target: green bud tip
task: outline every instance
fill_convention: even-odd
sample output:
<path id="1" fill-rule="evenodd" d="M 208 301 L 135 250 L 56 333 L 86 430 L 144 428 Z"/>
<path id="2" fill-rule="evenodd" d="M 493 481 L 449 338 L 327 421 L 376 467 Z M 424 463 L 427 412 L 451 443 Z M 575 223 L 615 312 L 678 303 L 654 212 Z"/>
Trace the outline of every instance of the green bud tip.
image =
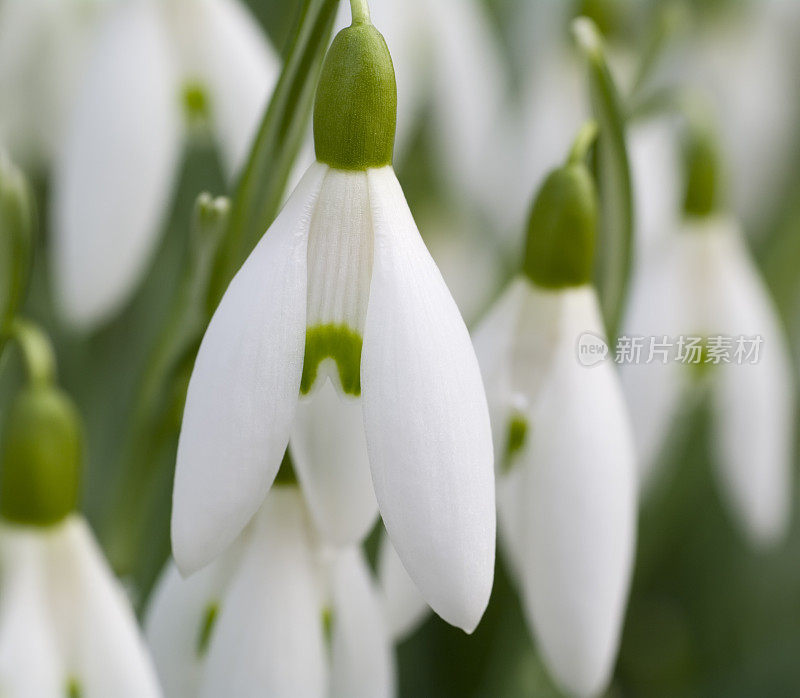
<path id="1" fill-rule="evenodd" d="M 346 170 L 362 170 L 390 165 L 392 161 L 396 124 L 397 95 L 394 68 L 385 40 L 370 22 L 364 3 L 354 3 L 354 20 L 352 25 L 342 30 L 335 38 L 326 56 L 317 90 L 314 111 L 314 140 L 317 160 L 334 168 Z"/>
<path id="2" fill-rule="evenodd" d="M 720 181 L 720 155 L 717 141 L 709 127 L 689 126 L 683 149 L 686 184 L 684 200 L 684 212 L 688 215 L 702 217 L 713 214 L 718 209 Z"/>
<path id="3" fill-rule="evenodd" d="M 77 507 L 82 453 L 82 434 L 79 416 L 73 404 L 66 394 L 51 386 L 35 385 L 24 389 L 17 395 L 10 409 L 0 445 L 0 514 L 5 520 L 28 525 L 50 525 L 60 521 Z"/>
<path id="4" fill-rule="evenodd" d="M 554 289 L 584 285 L 591 282 L 597 221 L 597 199 L 594 183 L 585 163 L 569 161 L 564 167 L 553 170 L 546 178 L 534 202 L 529 218 L 523 271 L 532 282 L 540 287 Z"/>

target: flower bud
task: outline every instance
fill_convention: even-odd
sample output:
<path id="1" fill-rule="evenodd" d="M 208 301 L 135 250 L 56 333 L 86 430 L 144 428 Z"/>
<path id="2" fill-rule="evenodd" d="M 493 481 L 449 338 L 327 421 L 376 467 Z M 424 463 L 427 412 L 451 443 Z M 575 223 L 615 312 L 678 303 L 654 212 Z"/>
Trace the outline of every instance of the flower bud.
<path id="1" fill-rule="evenodd" d="M 384 39 L 370 22 L 357 20 L 336 36 L 326 56 L 317 90 L 314 111 L 314 137 L 317 160 L 334 168 L 346 170 L 362 170 L 390 165 L 392 161 L 396 124 L 397 96 L 393 64 Z"/>
<path id="2" fill-rule="evenodd" d="M 38 385 L 24 389 L 16 396 L 8 415 L 0 449 L 0 515 L 6 520 L 24 524 L 47 525 L 58 522 L 75 509 L 77 503 L 82 451 L 82 439 L 80 421 L 77 411 L 66 394 L 54 387 Z"/>
<path id="3" fill-rule="evenodd" d="M 4 155 L 0 153 L 0 349 L 8 333 L 12 321 L 21 301 L 29 270 L 31 245 L 34 223 L 34 212 L 30 192 L 26 181 L 22 174 Z"/>
<path id="4" fill-rule="evenodd" d="M 583 285 L 591 282 L 597 221 L 597 204 L 595 187 L 589 171 L 582 162 L 572 162 L 551 172 L 545 180 L 534 202 L 528 223 L 527 238 L 523 271 L 537 286 L 554 289 Z"/>

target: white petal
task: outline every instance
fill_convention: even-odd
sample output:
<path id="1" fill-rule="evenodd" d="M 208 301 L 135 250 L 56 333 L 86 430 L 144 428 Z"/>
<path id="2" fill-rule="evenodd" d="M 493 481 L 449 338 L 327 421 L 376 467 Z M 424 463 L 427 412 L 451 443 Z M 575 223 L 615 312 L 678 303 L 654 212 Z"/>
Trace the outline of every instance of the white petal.
<path id="1" fill-rule="evenodd" d="M 526 547 L 524 510 L 528 506 L 527 495 L 525 488 L 527 473 L 524 461 L 518 460 L 509 472 L 497 475 L 496 494 L 499 537 L 505 560 L 508 569 L 515 582 L 521 587 L 524 582 L 524 574 Z"/>
<path id="2" fill-rule="evenodd" d="M 228 287 L 212 319 L 201 344 L 189 384 L 178 448 L 172 514 L 172 541 L 174 558 L 184 575 L 197 570 L 219 555 L 238 535 L 262 503 L 285 452 L 299 394 L 306 323 L 306 265 L 309 225 L 326 167 L 314 164 Z"/>
<path id="3" fill-rule="evenodd" d="M 656 466 L 670 428 L 681 407 L 681 398 L 686 396 L 690 372 L 676 360 L 675 352 L 671 349 L 666 364 L 659 356 L 649 361 L 649 338 L 662 343 L 664 337 L 673 344 L 679 336 L 702 331 L 700 314 L 696 309 L 698 298 L 695 294 L 702 292 L 694 283 L 697 254 L 696 240 L 674 234 L 656 242 L 635 271 L 631 287 L 630 299 L 623 325 L 624 336 L 645 338 L 640 362 L 623 362 L 620 372 L 624 392 L 628 403 L 637 449 L 640 478 L 643 488 L 649 487 L 657 475 Z"/>
<path id="4" fill-rule="evenodd" d="M 203 29 L 197 38 L 201 43 L 201 73 L 210 87 L 212 116 L 215 128 L 222 147 L 223 161 L 230 177 L 235 176 L 245 160 L 270 95 L 279 75 L 280 62 L 258 24 L 244 5 L 237 0 L 213 0 L 201 3 L 193 3 L 191 10 L 202 13 Z"/>
<path id="5" fill-rule="evenodd" d="M 377 507 L 370 474 L 361 404 L 359 400 L 341 396 L 330 381 L 326 380 L 323 386 L 309 395 L 300 399 L 292 432 L 291 451 L 295 467 L 317 529 L 328 544 L 339 545 L 361 542 L 375 522 Z"/>
<path id="6" fill-rule="evenodd" d="M 526 539 L 524 602 L 544 659 L 559 684 L 569 693 L 587 697 L 602 692 L 614 663 L 629 585 L 634 547 L 636 507 L 636 488 L 634 455 L 625 407 L 613 366 L 604 361 L 591 368 L 582 366 L 575 355 L 576 337 L 585 330 L 600 334 L 602 326 L 593 290 L 585 288 L 562 292 L 565 300 L 562 336 L 550 379 L 536 407 L 530 445 L 526 487 L 527 503 L 523 513 Z"/>
<path id="7" fill-rule="evenodd" d="M 72 515 L 62 524 L 51 540 L 51 592 L 56 600 L 63 647 L 70 671 L 78 683 L 81 695 L 87 698 L 104 698 L 111 696 L 122 698 L 145 698 L 161 696 L 155 671 L 128 600 L 121 586 L 114 577 L 85 522 L 78 515 Z"/>
<path id="8" fill-rule="evenodd" d="M 713 420 L 718 471 L 723 492 L 745 532 L 754 543 L 763 545 L 777 542 L 785 535 L 789 524 L 792 492 L 792 464 L 795 410 L 791 362 L 780 322 L 767 291 L 750 259 L 739 230 L 724 223 L 718 231 L 706 231 L 716 249 L 715 263 L 710 272 L 717 287 L 713 336 L 746 337 L 760 336 L 762 340 L 757 363 L 724 362 L 712 368 Z"/>
<path id="9" fill-rule="evenodd" d="M 319 698 L 326 694 L 327 678 L 322 619 L 315 565 L 311 555 L 307 517 L 300 492 L 294 488 L 276 487 L 268 495 L 262 510 L 253 521 L 252 538 L 245 551 L 241 567 L 232 582 L 211 640 L 200 696 L 210 698 L 229 696 L 244 698 L 268 696 L 276 698 Z"/>
<path id="10" fill-rule="evenodd" d="M 363 346 L 361 377 L 366 434 L 375 491 L 386 528 L 406 569 L 432 608 L 447 621 L 470 632 L 475 628 L 488 602 L 493 580 L 495 528 L 493 457 L 488 411 L 478 365 L 468 334 L 456 306 L 419 235 L 392 168 L 368 171 L 375 237 L 373 271 Z"/>
<path id="11" fill-rule="evenodd" d="M 44 535 L 32 528 L 3 525 L 0 529 L 0 622 L 0 694 L 6 698 L 53 697 L 63 695 L 68 679 L 57 650 L 46 588 L 46 544 Z"/>
<path id="12" fill-rule="evenodd" d="M 380 544 L 378 562 L 378 577 L 384 610 L 391 637 L 396 642 L 400 642 L 412 634 L 429 615 L 430 608 L 407 573 L 388 536 L 382 535 Z"/>
<path id="13" fill-rule="evenodd" d="M 370 571 L 361 553 L 357 548 L 348 548 L 337 554 L 333 567 L 332 581 L 333 627 L 331 653 L 331 697 L 336 698 L 389 698 L 395 694 L 395 671 L 393 650 L 380 598 L 372 580 Z"/>
<path id="14" fill-rule="evenodd" d="M 238 564 L 241 551 L 240 538 L 225 554 L 187 579 L 183 579 L 174 563 L 169 562 L 162 573 L 152 593 L 144 618 L 144 631 L 165 695 L 171 698 L 195 696 L 199 693 L 202 669 L 207 650 L 202 644 L 210 639 L 208 624 L 216 621 L 226 587 Z"/>
<path id="15" fill-rule="evenodd" d="M 107 318 L 122 305 L 139 282 L 154 248 L 171 191 L 179 153 L 179 127 L 172 61 L 156 8 L 151 3 L 119 3 L 101 34 L 71 116 L 63 151 L 58 155 L 53 181 L 54 265 L 56 298 L 69 322 L 86 328 Z"/>
<path id="16" fill-rule="evenodd" d="M 473 339 L 487 394 L 492 422 L 496 464 L 499 468 L 503 464 L 508 434 L 508 419 L 512 412 L 527 411 L 537 398 L 543 381 L 548 374 L 560 326 L 561 302 L 555 294 L 537 292 L 526 278 L 517 275 L 475 330 Z"/>

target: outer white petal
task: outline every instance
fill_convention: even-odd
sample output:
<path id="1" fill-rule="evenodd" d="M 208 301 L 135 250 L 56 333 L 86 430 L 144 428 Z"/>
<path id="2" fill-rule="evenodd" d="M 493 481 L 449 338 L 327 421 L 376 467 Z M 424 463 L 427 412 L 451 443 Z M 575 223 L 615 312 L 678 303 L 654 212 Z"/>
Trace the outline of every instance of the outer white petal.
<path id="1" fill-rule="evenodd" d="M 225 554 L 187 579 L 183 579 L 174 563 L 168 563 L 161 575 L 151 596 L 144 618 L 144 630 L 146 639 L 154 660 L 164 694 L 169 698 L 180 698 L 198 695 L 203 664 L 206 654 L 201 647 L 201 638 L 211 610 L 218 615 L 226 587 L 238 564 L 242 546 L 238 541 Z"/>
<path id="2" fill-rule="evenodd" d="M 380 544 L 377 571 L 384 612 L 393 642 L 400 642 L 412 634 L 429 615 L 430 608 L 407 573 L 388 536 L 382 535 Z"/>
<path id="3" fill-rule="evenodd" d="M 298 397 L 302 367 L 306 324 L 307 244 L 310 221 L 327 167 L 314 164 L 229 286 L 212 319 L 201 344 L 189 384 L 177 454 L 172 519 L 172 541 L 174 558 L 184 575 L 197 570 L 219 555 L 239 534 L 261 504 L 277 472 L 286 447 Z"/>
<path id="4" fill-rule="evenodd" d="M 373 270 L 363 345 L 361 376 L 366 434 L 375 491 L 386 528 L 406 569 L 432 608 L 448 622 L 472 632 L 487 605 L 492 586 L 495 545 L 495 518 L 492 444 L 487 405 L 477 361 L 466 329 L 455 304 L 420 237 L 394 172 L 389 167 L 367 172 L 375 236 Z"/>
<path id="5" fill-rule="evenodd" d="M 295 467 L 317 529 L 328 544 L 339 545 L 360 542 L 368 533 L 375 521 L 377 508 L 369 467 L 361 404 L 359 400 L 341 396 L 330 381 L 326 380 L 325 384 L 309 396 L 300 399 L 292 432 L 291 449 Z"/>
<path id="6" fill-rule="evenodd" d="M 161 695 L 155 671 L 128 600 L 121 586 L 114 577 L 85 522 L 77 514 L 68 518 L 52 536 L 50 543 L 52 594 L 56 600 L 58 622 L 69 671 L 78 683 L 81 694 L 87 698 L 104 698 L 111 696 L 122 698 L 149 698 Z"/>
<path id="7" fill-rule="evenodd" d="M 585 330 L 600 333 L 601 322 L 593 289 L 583 288 L 564 292 L 564 314 L 562 337 L 549 382 L 538 401 L 530 444 L 530 460 L 527 478 L 527 505 L 524 510 L 526 544 L 524 602 L 545 661 L 559 684 L 571 695 L 590 696 L 600 693 L 608 680 L 616 654 L 630 578 L 634 547 L 636 508 L 635 462 L 625 407 L 613 366 L 605 361 L 590 369 L 579 364 L 575 355 L 576 337 Z"/>
<path id="8" fill-rule="evenodd" d="M 212 636 L 200 696 L 204 698 L 231 696 L 238 698 L 319 698 L 326 694 L 327 678 L 321 607 L 319 601 L 317 571 L 311 553 L 307 518 L 300 492 L 295 488 L 276 487 L 268 496 L 261 511 L 253 521 L 251 535 L 242 563 L 223 602 L 222 610 Z"/>
<path id="9" fill-rule="evenodd" d="M 678 336 L 701 332 L 704 321 L 696 308 L 700 291 L 694 281 L 696 277 L 697 240 L 674 235 L 655 242 L 634 274 L 629 304 L 624 321 L 623 334 L 632 338 L 645 338 L 640 362 L 623 363 L 620 369 L 623 388 L 629 408 L 637 450 L 641 484 L 646 489 L 654 480 L 659 456 L 671 426 L 681 407 L 681 398 L 687 395 L 687 381 L 690 377 L 687 367 L 676 361 L 675 351 L 670 351 L 666 364 L 659 357 L 649 360 L 649 340 L 675 342 Z"/>
<path id="10" fill-rule="evenodd" d="M 56 297 L 69 322 L 86 328 L 107 318 L 125 302 L 142 275 L 153 250 L 170 194 L 179 152 L 179 127 L 176 91 L 168 42 L 163 34 L 157 7 L 149 2 L 119 3 L 109 18 L 92 56 L 69 123 L 63 151 L 58 154 L 53 180 L 54 265 Z"/>
<path id="11" fill-rule="evenodd" d="M 36 529 L 5 525 L 0 527 L 0 694 L 6 698 L 53 697 L 63 695 L 66 688 L 67 676 L 56 647 L 46 583 L 46 536 Z"/>
<path id="12" fill-rule="evenodd" d="M 369 569 L 360 551 L 356 548 L 348 548 L 337 554 L 332 571 L 332 613 L 333 625 L 331 655 L 331 698 L 388 698 L 395 695 L 395 670 L 393 649 L 383 607 Z"/>
<path id="13" fill-rule="evenodd" d="M 215 129 L 222 147 L 223 161 L 230 177 L 235 176 L 239 168 L 243 165 L 269 97 L 279 75 L 280 61 L 246 6 L 238 0 L 207 0 L 191 4 L 192 11 L 201 13 L 202 31 L 198 34 L 201 62 L 199 68 L 211 91 L 211 106 Z"/>
<path id="14" fill-rule="evenodd" d="M 706 232 L 715 250 L 715 263 L 709 272 L 717 288 L 714 318 L 716 322 L 712 335 L 762 337 L 758 363 L 723 363 L 713 368 L 714 442 L 718 457 L 717 464 L 722 490 L 746 534 L 757 544 L 775 543 L 784 536 L 788 528 L 793 488 L 792 478 L 795 408 L 791 362 L 780 322 L 766 289 L 749 257 L 740 232 L 729 222 L 721 221 L 719 229 Z"/>

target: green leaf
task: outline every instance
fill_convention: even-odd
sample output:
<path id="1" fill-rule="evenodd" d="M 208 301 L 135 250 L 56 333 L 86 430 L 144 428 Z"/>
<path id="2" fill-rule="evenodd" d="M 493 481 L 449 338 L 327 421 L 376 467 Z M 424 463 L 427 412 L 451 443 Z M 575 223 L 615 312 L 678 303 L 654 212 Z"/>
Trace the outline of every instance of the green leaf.
<path id="1" fill-rule="evenodd" d="M 595 25 L 584 16 L 572 23 L 574 36 L 588 59 L 590 91 L 592 109 L 600 130 L 594 152 L 593 166 L 600 204 L 600 213 L 595 264 L 595 281 L 609 338 L 612 342 L 616 336 L 623 311 L 630 276 L 633 250 L 633 197 L 630 168 L 625 139 L 625 113 L 606 59 L 602 41 Z"/>
<path id="2" fill-rule="evenodd" d="M 259 130 L 249 158 L 236 189 L 229 228 L 217 260 L 206 309 L 210 318 L 231 280 L 279 211 L 288 178 L 305 135 L 322 64 L 329 41 L 339 0 L 304 0 L 299 19 L 282 72 Z"/>

